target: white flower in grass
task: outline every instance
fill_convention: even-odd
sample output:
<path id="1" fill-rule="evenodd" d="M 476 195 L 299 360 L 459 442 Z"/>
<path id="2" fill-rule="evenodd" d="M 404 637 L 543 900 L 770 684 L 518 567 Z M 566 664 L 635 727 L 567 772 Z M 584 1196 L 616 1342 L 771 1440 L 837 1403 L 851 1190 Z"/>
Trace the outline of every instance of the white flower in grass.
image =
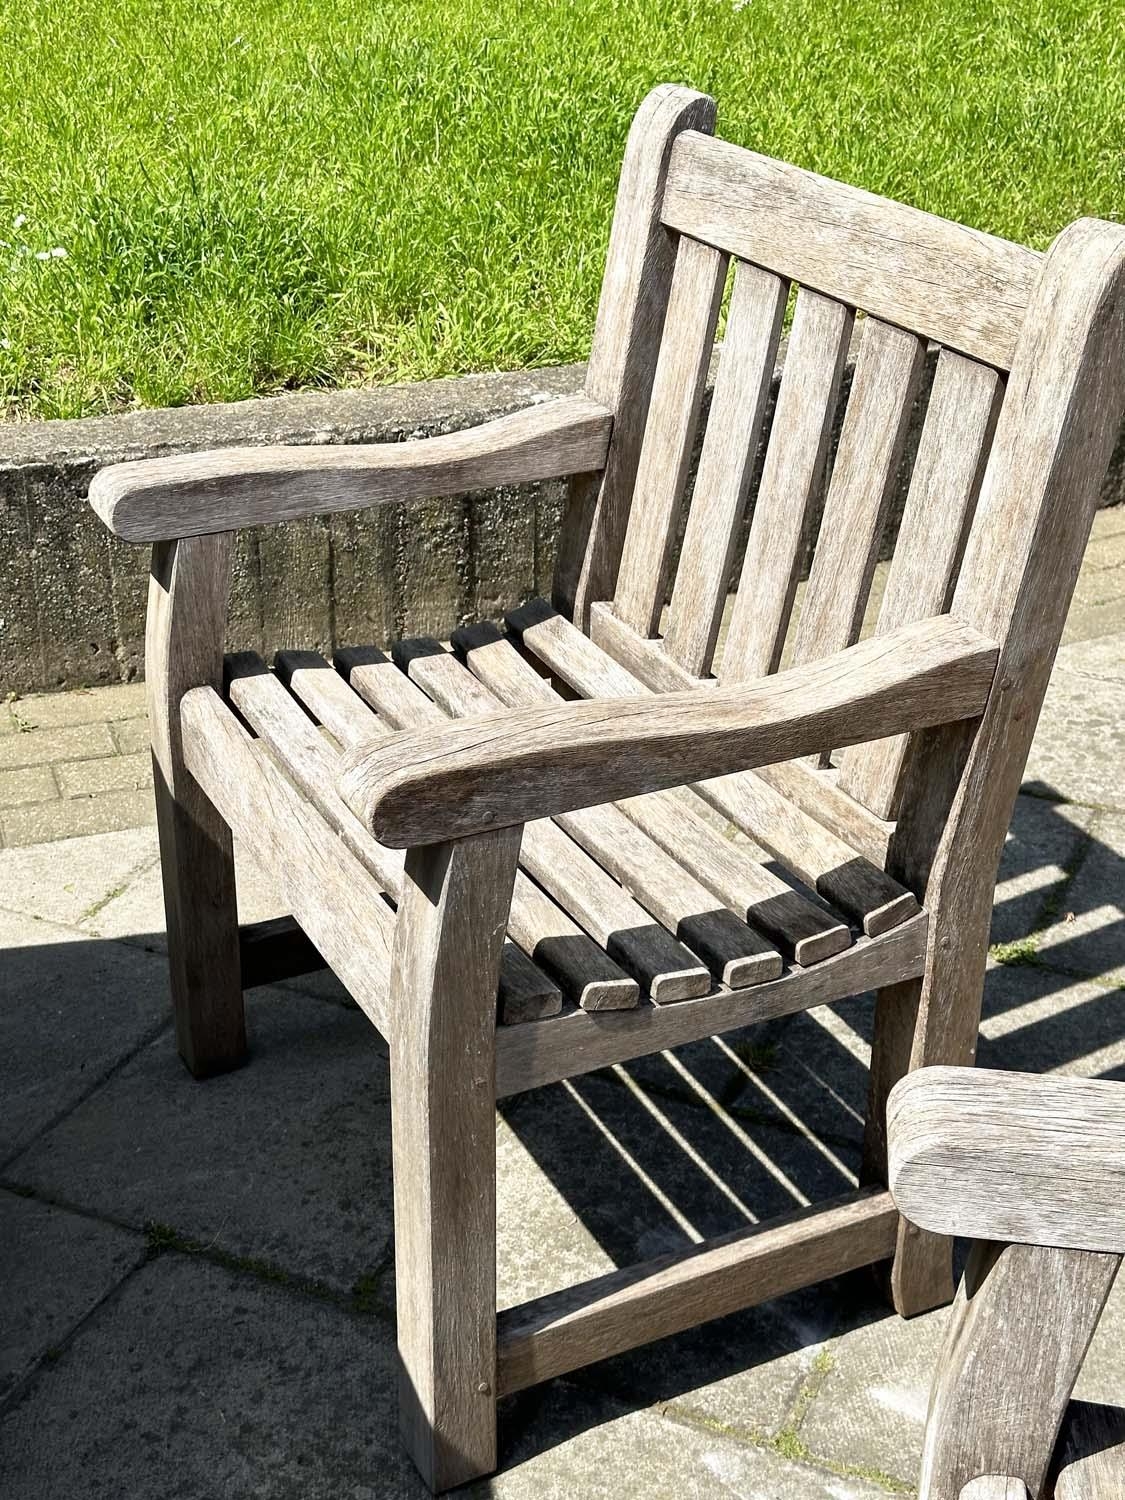
<path id="1" fill-rule="evenodd" d="M 57 246 L 48 250 L 36 252 L 36 259 L 43 262 L 50 260 L 61 260 L 67 258 L 68 253 L 64 247 Z"/>
<path id="2" fill-rule="evenodd" d="M 28 222 L 27 215 L 21 212 L 16 215 L 12 222 L 12 227 L 17 230 L 21 228 Z"/>

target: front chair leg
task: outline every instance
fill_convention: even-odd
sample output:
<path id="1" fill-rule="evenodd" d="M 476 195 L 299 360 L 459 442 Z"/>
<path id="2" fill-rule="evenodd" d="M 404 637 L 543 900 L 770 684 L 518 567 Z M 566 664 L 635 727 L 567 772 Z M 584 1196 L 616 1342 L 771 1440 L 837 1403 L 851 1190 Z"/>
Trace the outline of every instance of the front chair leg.
<path id="1" fill-rule="evenodd" d="M 424 1479 L 435 1493 L 491 1472 L 496 1467 L 496 1374 L 495 1039 L 497 983 L 522 831 L 514 828 L 408 851 L 397 919 L 391 994 L 391 1064 L 395 1237 L 401 1428 L 405 1444 Z"/>
<path id="2" fill-rule="evenodd" d="M 201 1077 L 235 1068 L 244 1060 L 246 1044 L 232 840 L 228 826 L 184 766 L 179 703 L 189 689 L 203 685 L 221 686 L 231 542 L 230 535 L 214 535 L 156 544 L 153 548 L 146 633 L 146 688 L 166 918 L 171 988 L 179 1052 L 193 1075 Z"/>

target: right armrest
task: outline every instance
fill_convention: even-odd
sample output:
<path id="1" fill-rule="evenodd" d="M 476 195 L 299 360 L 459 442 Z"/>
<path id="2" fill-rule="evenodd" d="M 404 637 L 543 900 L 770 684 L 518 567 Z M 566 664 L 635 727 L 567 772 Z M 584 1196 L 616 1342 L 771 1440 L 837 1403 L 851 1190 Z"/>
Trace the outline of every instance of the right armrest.
<path id="1" fill-rule="evenodd" d="M 396 502 L 440 498 L 472 490 L 522 484 L 598 470 L 604 466 L 613 420 L 611 412 L 580 395 L 545 402 L 462 431 L 405 442 L 237 448 L 118 464 L 98 472 L 90 487 L 89 502 L 108 528 L 130 542 L 164 541 Z"/>
<path id="2" fill-rule="evenodd" d="M 689 783 L 828 749 L 981 715 L 992 687 L 997 645 L 952 616 L 936 616 L 862 642 L 832 656 L 751 683 L 701 685 L 683 692 L 518 708 L 361 744 L 342 757 L 341 788 L 350 806 L 380 841 L 399 848 L 441 841 Z"/>
<path id="3" fill-rule="evenodd" d="M 1125 1085 L 1119 1082 L 1046 1076 L 962 1067 L 926 1067 L 910 1073 L 893 1087 L 888 1102 L 889 1186 L 901 1214 L 913 1224 L 939 1234 L 1093 1251 L 1125 1253 Z"/>

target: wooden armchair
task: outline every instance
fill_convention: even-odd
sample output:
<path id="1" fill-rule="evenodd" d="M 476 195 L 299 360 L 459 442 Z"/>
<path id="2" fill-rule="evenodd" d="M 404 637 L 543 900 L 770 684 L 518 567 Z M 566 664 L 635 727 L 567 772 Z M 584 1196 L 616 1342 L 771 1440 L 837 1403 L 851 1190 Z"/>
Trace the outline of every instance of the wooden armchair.
<path id="1" fill-rule="evenodd" d="M 956 1300 L 932 1389 L 918 1500 L 1120 1500 L 1125 1493 L 1125 1409 L 1067 1403 L 1125 1251 L 1125 1086 L 1119 1083 L 936 1067 L 914 1072 L 891 1090 L 888 1113 L 890 1187 L 905 1219 L 931 1233 L 968 1236 L 976 1241 Z"/>
<path id="2" fill-rule="evenodd" d="M 886 1188 L 884 1113 L 890 1086 L 912 1067 L 973 1059 L 996 865 L 1120 415 L 1125 387 L 1125 228 L 1086 219 L 1069 227 L 1045 256 L 712 139 L 713 101 L 679 87 L 660 87 L 643 103 L 629 136 L 584 396 L 544 404 L 463 433 L 395 445 L 229 451 L 116 466 L 96 476 L 89 499 L 117 535 L 153 545 L 147 669 L 177 1035 L 186 1064 L 200 1076 L 243 1060 L 243 987 L 327 961 L 390 1043 L 403 1434 L 422 1474 L 438 1490 L 494 1467 L 496 1396 L 857 1265 L 891 1260 L 898 1310 L 925 1310 L 953 1296 L 949 1239 L 904 1225 Z M 878 992 L 864 1186 L 841 1199 L 496 1315 L 494 1101 L 501 1096 L 870 989 Z M 452 652 L 431 641 L 336 651 L 334 667 L 311 652 L 222 660 L 231 530 L 244 525 L 571 475 L 553 598 L 515 610 L 504 633 L 487 625 L 458 631 Z M 913 406 L 925 377 L 927 340 L 940 346 L 902 525 L 874 638 L 856 644 Z M 296 924 L 238 933 L 231 830 L 280 878 Z M 824 475 L 857 308 L 866 314 L 789 670 L 778 673 L 814 503 Z M 726 643 L 716 652 L 788 296 L 798 283 L 792 329 Z M 664 622 L 689 464 L 721 301 L 733 262 L 733 293 L 707 428 Z M 771 862 L 724 838 L 710 808 L 751 834 Z"/>

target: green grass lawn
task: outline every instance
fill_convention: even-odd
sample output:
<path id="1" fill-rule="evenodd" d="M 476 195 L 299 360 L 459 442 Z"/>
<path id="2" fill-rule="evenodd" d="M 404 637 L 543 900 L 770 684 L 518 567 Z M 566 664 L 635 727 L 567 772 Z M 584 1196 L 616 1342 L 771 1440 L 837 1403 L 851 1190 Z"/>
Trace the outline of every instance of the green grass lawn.
<path id="1" fill-rule="evenodd" d="M 0 405 L 9 415 L 72 416 L 134 406 L 238 398 L 289 387 L 374 382 L 582 358 L 589 341 L 621 149 L 633 108 L 654 82 L 683 80 L 717 96 L 724 136 L 1039 247 L 1079 213 L 1125 218 L 1125 50 L 1121 10 L 1103 0 L 734 0 L 491 0 L 0 0 Z"/>

